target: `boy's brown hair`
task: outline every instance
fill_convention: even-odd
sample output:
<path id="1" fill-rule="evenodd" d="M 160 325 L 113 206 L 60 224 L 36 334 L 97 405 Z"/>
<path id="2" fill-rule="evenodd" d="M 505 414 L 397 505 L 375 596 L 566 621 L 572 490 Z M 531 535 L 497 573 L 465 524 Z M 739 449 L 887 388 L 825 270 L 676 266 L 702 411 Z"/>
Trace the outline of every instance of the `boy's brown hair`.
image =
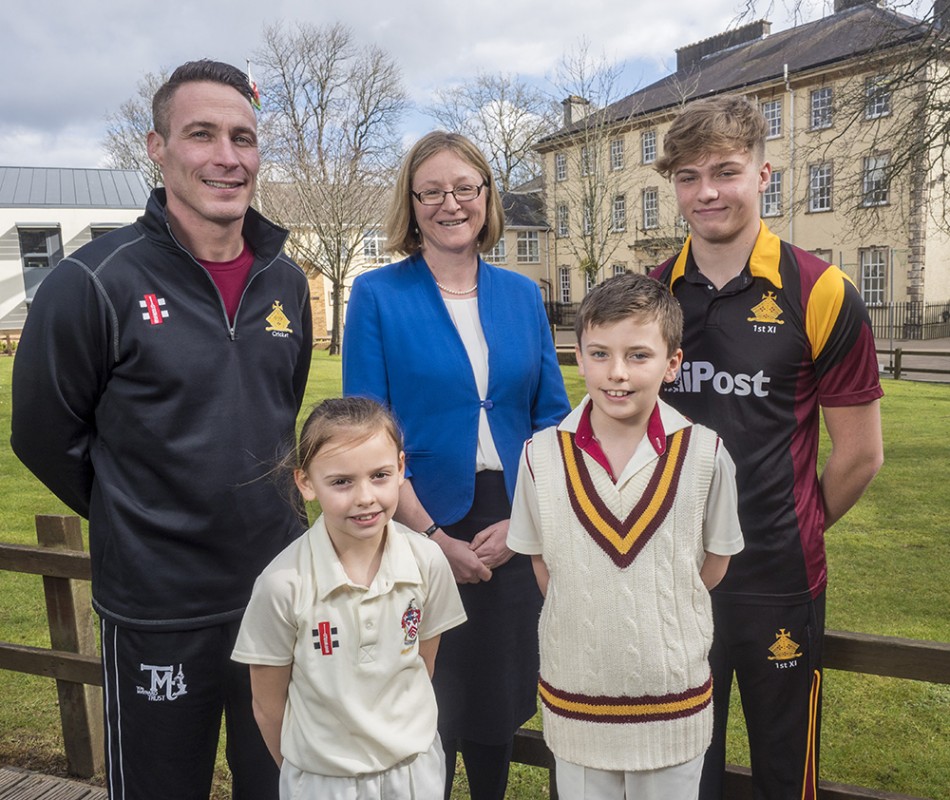
<path id="1" fill-rule="evenodd" d="M 655 163 L 655 169 L 666 178 L 670 178 L 681 165 L 701 160 L 708 153 L 750 152 L 756 160 L 764 161 L 767 128 L 765 119 L 758 108 L 745 97 L 728 94 L 694 101 L 686 105 L 674 121 L 663 139 L 663 154 Z"/>
<path id="2" fill-rule="evenodd" d="M 613 277 L 594 287 L 582 301 L 575 319 L 575 334 L 580 347 L 582 335 L 591 327 L 615 323 L 632 317 L 645 323 L 657 320 L 670 357 L 680 347 L 683 329 L 683 314 L 679 304 L 666 285 L 644 274 L 634 273 L 626 273 Z"/>

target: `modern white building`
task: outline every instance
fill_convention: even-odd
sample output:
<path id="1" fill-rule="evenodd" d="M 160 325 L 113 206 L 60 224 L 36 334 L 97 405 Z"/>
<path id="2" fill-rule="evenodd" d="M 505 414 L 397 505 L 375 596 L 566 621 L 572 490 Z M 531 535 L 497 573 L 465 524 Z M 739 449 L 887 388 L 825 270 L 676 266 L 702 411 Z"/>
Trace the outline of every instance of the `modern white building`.
<path id="1" fill-rule="evenodd" d="M 21 328 L 25 311 L 38 285 L 60 260 L 97 236 L 132 222 L 140 216 L 148 199 L 149 192 L 141 173 L 130 170 L 14 167 L 0 167 L 0 328 Z"/>

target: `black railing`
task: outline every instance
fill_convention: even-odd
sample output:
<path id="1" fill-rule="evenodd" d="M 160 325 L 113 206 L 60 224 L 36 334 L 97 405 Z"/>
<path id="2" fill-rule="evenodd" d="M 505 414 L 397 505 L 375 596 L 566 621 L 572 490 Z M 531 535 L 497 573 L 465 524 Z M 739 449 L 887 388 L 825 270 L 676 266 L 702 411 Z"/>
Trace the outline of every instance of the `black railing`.
<path id="1" fill-rule="evenodd" d="M 879 342 L 890 339 L 905 340 L 929 340 L 950 337 L 950 303 L 897 302 L 870 306 L 868 308 L 875 339 Z"/>

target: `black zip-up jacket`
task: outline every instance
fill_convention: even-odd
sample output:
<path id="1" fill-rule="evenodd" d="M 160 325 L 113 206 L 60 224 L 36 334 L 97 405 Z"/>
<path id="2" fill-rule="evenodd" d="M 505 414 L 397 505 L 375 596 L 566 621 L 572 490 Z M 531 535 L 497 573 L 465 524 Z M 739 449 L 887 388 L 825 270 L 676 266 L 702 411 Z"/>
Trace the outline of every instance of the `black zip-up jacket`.
<path id="1" fill-rule="evenodd" d="M 112 622 L 134 628 L 193 629 L 240 618 L 258 572 L 305 527 L 299 511 L 272 477 L 277 460 L 293 443 L 295 423 L 307 380 L 312 348 L 309 286 L 303 271 L 281 252 L 288 233 L 249 209 L 242 233 L 256 256 L 233 325 L 229 322 L 221 296 L 207 271 L 175 240 L 166 221 L 164 189 L 157 189 L 138 222 L 93 240 L 59 263 L 35 293 L 14 363 L 12 447 L 24 464 L 75 512 L 89 519 L 94 607 Z"/>

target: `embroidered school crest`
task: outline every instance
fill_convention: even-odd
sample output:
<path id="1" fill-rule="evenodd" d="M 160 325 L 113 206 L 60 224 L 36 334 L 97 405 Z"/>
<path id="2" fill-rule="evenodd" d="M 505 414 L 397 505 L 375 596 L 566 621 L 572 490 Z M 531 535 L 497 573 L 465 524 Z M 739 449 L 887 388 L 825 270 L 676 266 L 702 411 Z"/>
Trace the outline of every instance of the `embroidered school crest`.
<path id="1" fill-rule="evenodd" d="M 747 321 L 752 322 L 783 325 L 785 321 L 778 318 L 783 312 L 776 300 L 774 292 L 769 291 L 762 295 L 762 300 L 757 305 L 753 306 L 751 310 L 754 316 L 747 318 Z"/>
<path id="2" fill-rule="evenodd" d="M 175 701 L 178 697 L 188 694 L 182 664 L 178 665 L 177 673 L 174 665 L 156 665 L 140 664 L 140 671 L 150 674 L 150 683 L 149 687 L 137 686 L 137 694 L 145 696 L 149 702 Z"/>
<path id="3" fill-rule="evenodd" d="M 408 606 L 401 619 L 401 625 L 404 635 L 404 642 L 405 648 L 402 653 L 407 652 L 415 643 L 417 639 L 421 620 L 421 611 L 416 605 L 414 599 L 410 599 Z"/>
<path id="4" fill-rule="evenodd" d="M 294 332 L 289 326 L 290 322 L 289 318 L 284 313 L 282 305 L 279 300 L 275 300 L 272 306 L 272 312 L 266 317 L 266 321 L 270 324 L 265 329 L 266 331 L 285 335 Z"/>
<path id="5" fill-rule="evenodd" d="M 799 644 L 793 641 L 786 629 L 782 628 L 775 636 L 776 640 L 769 648 L 772 653 L 767 660 L 778 661 L 787 661 L 801 657 L 802 653 L 799 650 Z"/>

